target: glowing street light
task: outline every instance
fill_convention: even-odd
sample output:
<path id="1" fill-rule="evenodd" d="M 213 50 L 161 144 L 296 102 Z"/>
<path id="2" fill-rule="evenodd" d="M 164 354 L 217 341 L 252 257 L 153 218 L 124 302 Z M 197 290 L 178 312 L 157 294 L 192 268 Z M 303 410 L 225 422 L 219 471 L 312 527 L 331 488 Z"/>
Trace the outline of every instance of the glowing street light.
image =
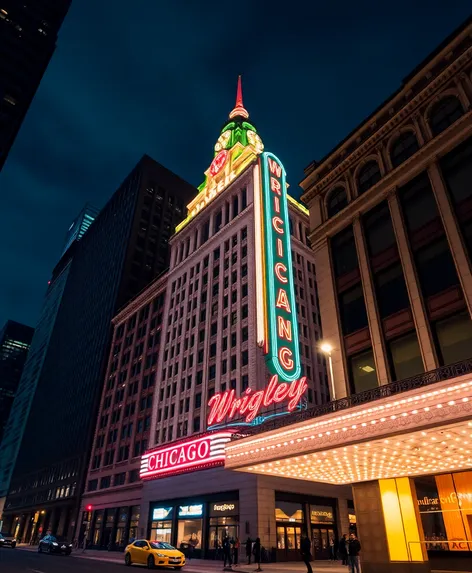
<path id="1" fill-rule="evenodd" d="M 323 353 L 327 355 L 328 359 L 329 367 L 329 373 L 331 392 L 331 399 L 332 401 L 336 400 L 336 393 L 335 389 L 334 380 L 332 360 L 332 353 L 331 355 L 333 349 L 332 345 L 327 342 L 320 343 L 320 349 Z"/>

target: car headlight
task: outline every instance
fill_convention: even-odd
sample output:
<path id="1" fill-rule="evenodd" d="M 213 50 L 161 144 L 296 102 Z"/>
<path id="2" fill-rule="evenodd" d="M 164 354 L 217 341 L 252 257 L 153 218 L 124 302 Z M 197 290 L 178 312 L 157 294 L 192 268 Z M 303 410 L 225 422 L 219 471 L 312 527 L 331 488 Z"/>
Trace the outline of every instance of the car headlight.
<path id="1" fill-rule="evenodd" d="M 163 558 L 161 557 L 166 557 L 166 555 L 161 553 L 158 553 L 156 554 L 157 556 Z"/>
<path id="2" fill-rule="evenodd" d="M 58 543 L 56 542 L 52 542 L 53 547 L 54 546 L 58 546 Z"/>
<path id="3" fill-rule="evenodd" d="M 69 544 L 69 547 L 71 548 L 74 546 L 71 544 Z"/>

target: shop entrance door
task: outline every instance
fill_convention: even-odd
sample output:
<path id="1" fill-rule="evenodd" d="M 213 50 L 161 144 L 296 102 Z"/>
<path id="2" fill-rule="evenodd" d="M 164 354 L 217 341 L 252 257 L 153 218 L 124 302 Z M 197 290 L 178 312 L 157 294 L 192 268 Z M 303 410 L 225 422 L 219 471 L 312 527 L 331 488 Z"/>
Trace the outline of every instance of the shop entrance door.
<path id="1" fill-rule="evenodd" d="M 277 556 L 279 561 L 297 561 L 301 560 L 300 552 L 301 536 L 301 525 L 285 524 L 277 524 Z"/>
<path id="2" fill-rule="evenodd" d="M 331 558 L 330 551 L 330 540 L 333 539 L 336 545 L 336 539 L 334 530 L 330 528 L 314 525 L 312 523 L 312 534 L 314 557 L 315 560 L 327 560 Z"/>

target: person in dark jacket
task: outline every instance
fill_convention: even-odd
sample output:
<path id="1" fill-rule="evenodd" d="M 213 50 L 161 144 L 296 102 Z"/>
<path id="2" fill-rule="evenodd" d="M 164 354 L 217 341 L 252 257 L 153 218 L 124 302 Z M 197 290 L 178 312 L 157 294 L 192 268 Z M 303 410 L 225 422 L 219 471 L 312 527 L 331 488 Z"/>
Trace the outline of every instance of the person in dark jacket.
<path id="1" fill-rule="evenodd" d="M 344 534 L 341 539 L 339 543 L 339 557 L 342 561 L 343 566 L 344 565 L 348 565 L 348 558 L 347 560 L 348 554 L 348 538 L 347 534 Z"/>
<path id="2" fill-rule="evenodd" d="M 251 563 L 252 549 L 252 540 L 248 537 L 245 543 L 246 556 L 248 560 L 248 565 L 252 564 Z"/>
<path id="3" fill-rule="evenodd" d="M 227 566 L 230 570 L 232 568 L 231 547 L 230 539 L 228 535 L 226 533 L 223 539 L 222 544 L 224 559 L 224 567 L 226 570 Z"/>
<path id="4" fill-rule="evenodd" d="M 258 566 L 256 570 L 254 570 L 258 572 L 262 571 L 260 564 L 261 562 L 261 542 L 259 537 L 257 537 L 255 542 L 253 548 L 254 561 Z"/>
<path id="5" fill-rule="evenodd" d="M 348 548 L 348 559 L 349 569 L 350 573 L 360 573 L 359 557 L 359 553 L 361 549 L 361 545 L 355 534 L 351 533 L 349 537 Z"/>
<path id="6" fill-rule="evenodd" d="M 301 547 L 300 545 L 301 551 L 302 559 L 305 564 L 307 568 L 307 573 L 313 573 L 310 561 L 312 560 L 311 549 L 311 544 L 310 540 L 305 533 L 301 541 Z"/>

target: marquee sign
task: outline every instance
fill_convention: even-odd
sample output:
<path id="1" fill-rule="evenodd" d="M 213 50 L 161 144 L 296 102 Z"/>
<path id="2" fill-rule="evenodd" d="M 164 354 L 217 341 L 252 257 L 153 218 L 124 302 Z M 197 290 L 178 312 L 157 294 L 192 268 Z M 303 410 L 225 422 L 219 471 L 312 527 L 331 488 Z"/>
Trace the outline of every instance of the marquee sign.
<path id="1" fill-rule="evenodd" d="M 291 383 L 278 383 L 278 375 L 274 375 L 265 389 L 257 391 L 247 388 L 240 398 L 235 398 L 235 390 L 231 390 L 213 395 L 208 403 L 209 413 L 207 422 L 208 427 L 219 424 L 223 422 L 228 423 L 236 417 L 245 416 L 245 422 L 250 423 L 255 420 L 262 408 L 287 401 L 287 411 L 292 411 L 296 408 L 307 389 L 306 377 L 303 377 Z"/>
<path id="2" fill-rule="evenodd" d="M 263 152 L 255 168 L 254 179 L 256 184 L 254 203 L 255 211 L 256 241 L 257 335 L 259 345 L 263 347 L 270 372 L 278 375 L 281 380 L 292 382 L 298 379 L 301 373 L 296 306 L 290 237 L 290 227 L 288 211 L 285 169 L 279 159 L 271 153 Z"/>
<path id="3" fill-rule="evenodd" d="M 186 472 L 199 470 L 224 465 L 225 455 L 225 445 L 231 438 L 231 431 L 223 431 L 209 434 L 170 445 L 166 447 L 162 447 L 146 452 L 141 459 L 140 478 L 145 479 L 155 479 Z"/>

